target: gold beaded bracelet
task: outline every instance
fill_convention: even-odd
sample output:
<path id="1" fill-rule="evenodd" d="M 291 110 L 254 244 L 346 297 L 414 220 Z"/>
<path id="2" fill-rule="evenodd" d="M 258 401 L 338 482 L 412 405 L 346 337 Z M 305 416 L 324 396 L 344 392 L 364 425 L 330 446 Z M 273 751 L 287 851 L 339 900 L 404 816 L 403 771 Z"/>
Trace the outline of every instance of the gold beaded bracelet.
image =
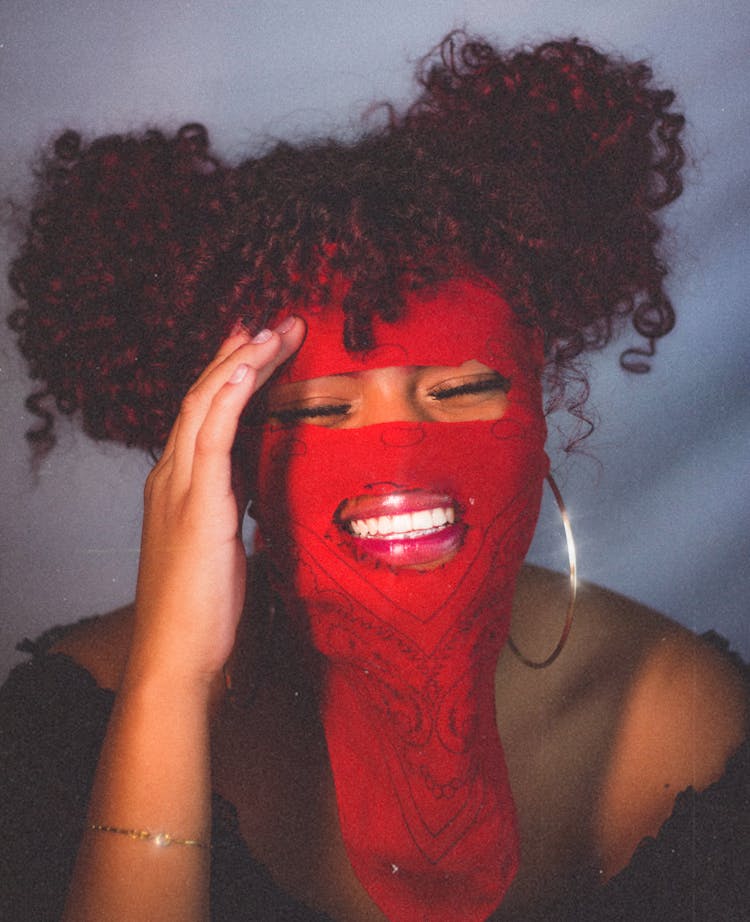
<path id="1" fill-rule="evenodd" d="M 126 836 L 134 840 L 145 841 L 149 841 L 158 847 L 162 848 L 172 845 L 191 846 L 205 849 L 210 848 L 210 846 L 198 840 L 176 838 L 165 832 L 154 833 L 147 830 L 137 830 L 120 828 L 107 825 L 91 824 L 88 828 L 93 831 L 112 833 Z"/>

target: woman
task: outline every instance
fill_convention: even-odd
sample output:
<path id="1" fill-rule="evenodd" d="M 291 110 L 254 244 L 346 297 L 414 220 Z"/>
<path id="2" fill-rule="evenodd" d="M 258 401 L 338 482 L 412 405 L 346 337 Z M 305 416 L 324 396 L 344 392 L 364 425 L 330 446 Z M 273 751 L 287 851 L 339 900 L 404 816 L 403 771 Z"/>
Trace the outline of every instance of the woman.
<path id="1" fill-rule="evenodd" d="M 719 786 L 712 788 L 745 735 L 742 673 L 712 647 L 654 613 L 593 587 L 581 595 L 569 643 L 548 669 L 532 669 L 507 646 L 512 598 L 514 647 L 543 662 L 567 602 L 564 581 L 546 572 L 519 568 L 532 534 L 547 468 L 541 381 L 582 420 L 585 388 L 572 363 L 582 351 L 605 344 L 629 316 L 646 343 L 623 358 L 636 371 L 674 321 L 659 253 L 657 212 L 679 194 L 681 116 L 670 112 L 674 94 L 652 87 L 648 67 L 611 60 L 573 40 L 503 55 L 481 42 L 450 35 L 420 71 L 421 94 L 409 111 L 353 144 L 284 145 L 231 169 L 210 158 L 204 129 L 190 125 L 175 137 L 106 138 L 86 147 L 70 132 L 58 140 L 28 239 L 13 268 L 13 284 L 28 304 L 13 316 L 22 349 L 43 388 L 29 400 L 44 422 L 31 436 L 41 451 L 54 441 L 49 402 L 80 417 L 87 432 L 159 453 L 148 483 L 140 570 L 135 605 L 43 641 L 3 690 L 3 749 L 10 917 L 84 919 L 497 919 L 644 917 L 643 899 L 729 917 L 747 895 L 724 870 L 742 801 L 739 755 Z M 695 880 L 695 810 L 712 816 L 710 879 Z M 259 524 L 258 551 L 248 575 L 237 523 L 249 499 Z M 679 791 L 691 786 L 708 792 L 679 809 L 656 844 L 632 853 L 668 819 Z"/>

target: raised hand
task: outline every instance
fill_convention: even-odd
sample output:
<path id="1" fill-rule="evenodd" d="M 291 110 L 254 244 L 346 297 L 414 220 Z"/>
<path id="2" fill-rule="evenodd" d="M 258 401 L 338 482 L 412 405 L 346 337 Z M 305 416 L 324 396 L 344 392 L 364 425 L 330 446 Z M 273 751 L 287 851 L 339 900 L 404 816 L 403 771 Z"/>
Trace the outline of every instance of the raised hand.
<path id="1" fill-rule="evenodd" d="M 189 844 L 156 850 L 150 840 L 134 839 L 111 830 L 148 830 L 150 836 L 166 833 L 175 839 L 208 844 L 211 831 L 210 716 L 214 681 L 231 652 L 245 592 L 245 558 L 238 532 L 238 508 L 233 491 L 230 453 L 243 407 L 279 365 L 301 345 L 305 324 L 291 317 L 272 331 L 263 331 L 252 340 L 244 330 L 231 334 L 185 398 L 161 459 L 146 481 L 145 514 L 133 637 L 124 677 L 117 695 L 94 778 L 88 816 L 63 917 L 66 922 L 139 922 L 147 918 L 200 922 L 209 917 L 209 850 Z"/>
<path id="2" fill-rule="evenodd" d="M 130 677 L 155 674 L 172 677 L 180 682 L 211 684 L 230 654 L 244 601 L 246 562 L 239 531 L 237 503 L 232 489 L 231 450 L 241 413 L 248 401 L 280 365 L 299 347 L 304 337 L 304 323 L 291 316 L 272 331 L 266 329 L 251 339 L 244 329 L 233 332 L 186 395 L 162 456 L 147 479 L 145 490 L 145 512 L 136 603 L 136 622 L 128 669 Z"/>

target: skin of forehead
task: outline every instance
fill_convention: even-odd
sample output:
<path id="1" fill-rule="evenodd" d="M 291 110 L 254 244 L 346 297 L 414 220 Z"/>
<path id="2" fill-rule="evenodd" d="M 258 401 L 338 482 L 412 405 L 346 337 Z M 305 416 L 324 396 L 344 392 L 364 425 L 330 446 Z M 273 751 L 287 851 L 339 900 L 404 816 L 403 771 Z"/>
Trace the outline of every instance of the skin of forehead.
<path id="1" fill-rule="evenodd" d="M 343 345 L 343 311 L 336 299 L 327 306 L 299 305 L 293 310 L 307 323 L 307 335 L 302 347 L 279 379 L 283 382 L 294 382 L 341 374 L 398 366 L 458 366 L 467 361 L 475 359 L 505 375 L 529 375 L 538 381 L 543 359 L 539 331 L 520 323 L 509 304 L 490 286 L 467 280 L 453 280 L 434 292 L 412 292 L 407 296 L 404 317 L 392 325 L 375 318 L 373 329 L 376 346 L 367 353 L 349 353 Z"/>

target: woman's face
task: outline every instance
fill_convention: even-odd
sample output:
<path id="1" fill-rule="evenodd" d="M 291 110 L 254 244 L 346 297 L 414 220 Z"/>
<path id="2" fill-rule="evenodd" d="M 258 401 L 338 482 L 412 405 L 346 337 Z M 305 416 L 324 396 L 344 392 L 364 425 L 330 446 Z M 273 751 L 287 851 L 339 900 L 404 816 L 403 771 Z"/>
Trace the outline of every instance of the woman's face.
<path id="1" fill-rule="evenodd" d="M 543 430 L 538 377 L 541 355 L 537 334 L 518 323 L 509 307 L 494 291 L 457 280 L 433 298 L 412 298 L 404 320 L 375 328 L 375 349 L 364 355 L 348 354 L 342 344 L 342 315 L 336 311 L 303 311 L 308 327 L 307 339 L 286 371 L 266 390 L 263 472 L 261 492 L 270 500 L 269 511 L 277 518 L 286 503 L 288 528 L 308 528 L 321 535 L 342 556 L 390 568 L 430 570 L 449 562 L 467 545 L 467 535 L 474 529 L 478 541 L 503 501 L 486 484 L 509 480 L 500 492 L 524 490 L 530 465 L 527 457 L 541 452 Z M 505 470 L 498 478 L 497 465 Z"/>
<path id="2" fill-rule="evenodd" d="M 269 423 L 284 426 L 309 425 L 339 429 L 355 429 L 384 423 L 447 422 L 500 419 L 505 411 L 510 380 L 477 360 L 469 360 L 458 366 L 391 366 L 272 385 L 266 398 Z M 388 488 L 343 498 L 333 516 L 338 526 L 362 555 L 398 567 L 432 569 L 450 560 L 460 548 L 463 535 L 456 499 L 426 483 L 422 489 L 403 488 L 391 483 Z"/>

